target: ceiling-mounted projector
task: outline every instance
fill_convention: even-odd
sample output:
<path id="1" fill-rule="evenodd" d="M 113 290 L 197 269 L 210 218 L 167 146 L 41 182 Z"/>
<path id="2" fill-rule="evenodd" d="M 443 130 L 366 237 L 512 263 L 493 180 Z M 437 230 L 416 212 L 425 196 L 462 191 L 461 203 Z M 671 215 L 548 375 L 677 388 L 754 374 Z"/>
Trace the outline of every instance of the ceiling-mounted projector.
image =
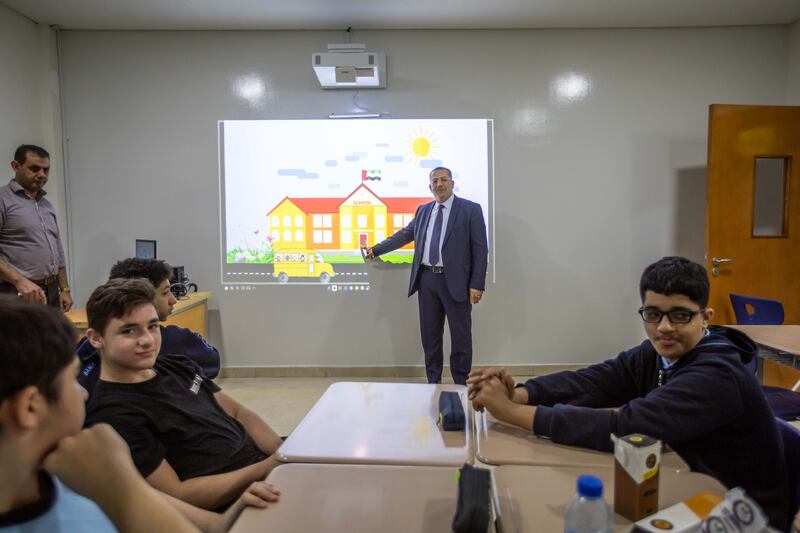
<path id="1" fill-rule="evenodd" d="M 366 52 L 364 44 L 329 44 L 327 53 L 312 53 L 312 64 L 316 75 L 323 89 L 377 89 L 386 87 L 386 60 L 385 53 Z"/>

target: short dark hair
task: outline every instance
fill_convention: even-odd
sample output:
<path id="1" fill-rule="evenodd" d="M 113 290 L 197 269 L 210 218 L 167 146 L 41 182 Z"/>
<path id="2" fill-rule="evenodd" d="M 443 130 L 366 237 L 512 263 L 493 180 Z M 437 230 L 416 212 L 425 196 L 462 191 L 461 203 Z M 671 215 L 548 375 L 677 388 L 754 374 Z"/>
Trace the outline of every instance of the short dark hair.
<path id="1" fill-rule="evenodd" d="M 21 164 L 24 164 L 27 158 L 27 154 L 30 152 L 34 153 L 36 156 L 49 159 L 50 155 L 48 151 L 41 147 L 36 145 L 28 144 L 21 144 L 15 151 L 14 156 L 14 160 Z"/>
<path id="2" fill-rule="evenodd" d="M 172 276 L 172 267 L 163 260 L 139 258 L 126 258 L 118 262 L 111 268 L 109 279 L 118 278 L 145 278 L 151 282 L 155 288 L 165 280 L 169 280 Z"/>
<path id="3" fill-rule="evenodd" d="M 671 256 L 663 258 L 647 267 L 642 274 L 639 287 L 641 299 L 644 301 L 646 291 L 650 291 L 668 296 L 677 294 L 686 296 L 702 308 L 707 307 L 709 296 L 709 283 L 706 269 L 701 265 L 682 257 Z"/>
<path id="4" fill-rule="evenodd" d="M 432 169 L 429 173 L 429 181 L 432 177 L 434 172 L 439 171 L 437 170 L 442 170 L 446 171 L 450 179 L 452 179 L 452 172 L 449 168 L 441 166 Z"/>
<path id="5" fill-rule="evenodd" d="M 16 296 L 0 295 L 0 403 L 26 387 L 33 385 L 51 402 L 58 400 L 58 376 L 76 358 L 74 350 L 77 334 L 71 322 L 56 308 L 38 303 L 34 303 Z"/>
<path id="6" fill-rule="evenodd" d="M 154 304 L 156 294 L 154 288 L 148 280 L 141 278 L 136 279 L 112 279 L 95 289 L 87 302 L 86 309 L 89 328 L 93 329 L 102 335 L 112 319 L 121 318 L 140 305 L 149 303 Z"/>

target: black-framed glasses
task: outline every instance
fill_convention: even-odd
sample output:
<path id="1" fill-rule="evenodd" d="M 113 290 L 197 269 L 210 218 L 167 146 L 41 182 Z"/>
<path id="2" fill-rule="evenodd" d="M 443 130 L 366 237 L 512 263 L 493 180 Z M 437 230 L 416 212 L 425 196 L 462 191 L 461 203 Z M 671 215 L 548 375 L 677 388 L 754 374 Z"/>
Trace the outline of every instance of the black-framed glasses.
<path id="1" fill-rule="evenodd" d="M 659 323 L 666 314 L 671 324 L 687 324 L 692 320 L 695 315 L 703 313 L 704 309 L 694 311 L 680 307 L 671 309 L 667 311 L 662 311 L 655 307 L 641 307 L 638 311 L 644 322 L 651 323 Z"/>

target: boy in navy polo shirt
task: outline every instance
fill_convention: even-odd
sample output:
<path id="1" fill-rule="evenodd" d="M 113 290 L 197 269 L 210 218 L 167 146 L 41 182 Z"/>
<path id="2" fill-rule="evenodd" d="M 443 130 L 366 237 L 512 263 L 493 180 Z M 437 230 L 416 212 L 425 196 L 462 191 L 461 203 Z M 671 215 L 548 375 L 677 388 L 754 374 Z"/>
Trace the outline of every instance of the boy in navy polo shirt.
<path id="1" fill-rule="evenodd" d="M 130 258 L 118 262 L 111 269 L 109 279 L 120 278 L 144 278 L 151 282 L 156 291 L 155 303 L 159 321 L 164 321 L 168 318 L 177 302 L 170 289 L 171 267 L 163 261 L 154 259 Z M 199 333 L 173 325 L 161 326 L 161 353 L 184 355 L 198 364 L 202 369 L 205 376 L 212 379 L 218 375 L 220 368 L 220 355 L 217 349 L 210 345 Z M 100 361 L 98 353 L 85 336 L 78 343 L 77 353 L 81 361 L 81 370 L 78 380 L 91 396 L 100 374 Z"/>

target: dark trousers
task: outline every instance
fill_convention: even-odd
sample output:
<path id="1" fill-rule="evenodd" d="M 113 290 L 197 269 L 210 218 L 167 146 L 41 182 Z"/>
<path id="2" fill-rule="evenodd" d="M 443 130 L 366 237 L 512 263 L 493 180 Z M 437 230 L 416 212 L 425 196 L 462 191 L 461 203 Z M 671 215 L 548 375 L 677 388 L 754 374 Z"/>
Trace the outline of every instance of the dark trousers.
<path id="1" fill-rule="evenodd" d="M 453 299 L 446 285 L 444 274 L 436 274 L 426 270 L 421 271 L 419 281 L 418 296 L 421 338 L 424 352 L 427 378 L 429 383 L 440 383 L 443 369 L 443 334 L 445 317 L 449 326 L 451 341 L 450 368 L 453 379 L 456 384 L 464 384 L 471 369 L 472 355 L 471 316 L 471 305 L 470 301 L 458 302 Z"/>
<path id="2" fill-rule="evenodd" d="M 60 308 L 58 280 L 46 285 L 40 285 L 46 296 L 48 305 Z M 5 282 L 0 282 L 0 294 L 9 294 L 16 295 L 19 293 L 13 284 Z"/>

